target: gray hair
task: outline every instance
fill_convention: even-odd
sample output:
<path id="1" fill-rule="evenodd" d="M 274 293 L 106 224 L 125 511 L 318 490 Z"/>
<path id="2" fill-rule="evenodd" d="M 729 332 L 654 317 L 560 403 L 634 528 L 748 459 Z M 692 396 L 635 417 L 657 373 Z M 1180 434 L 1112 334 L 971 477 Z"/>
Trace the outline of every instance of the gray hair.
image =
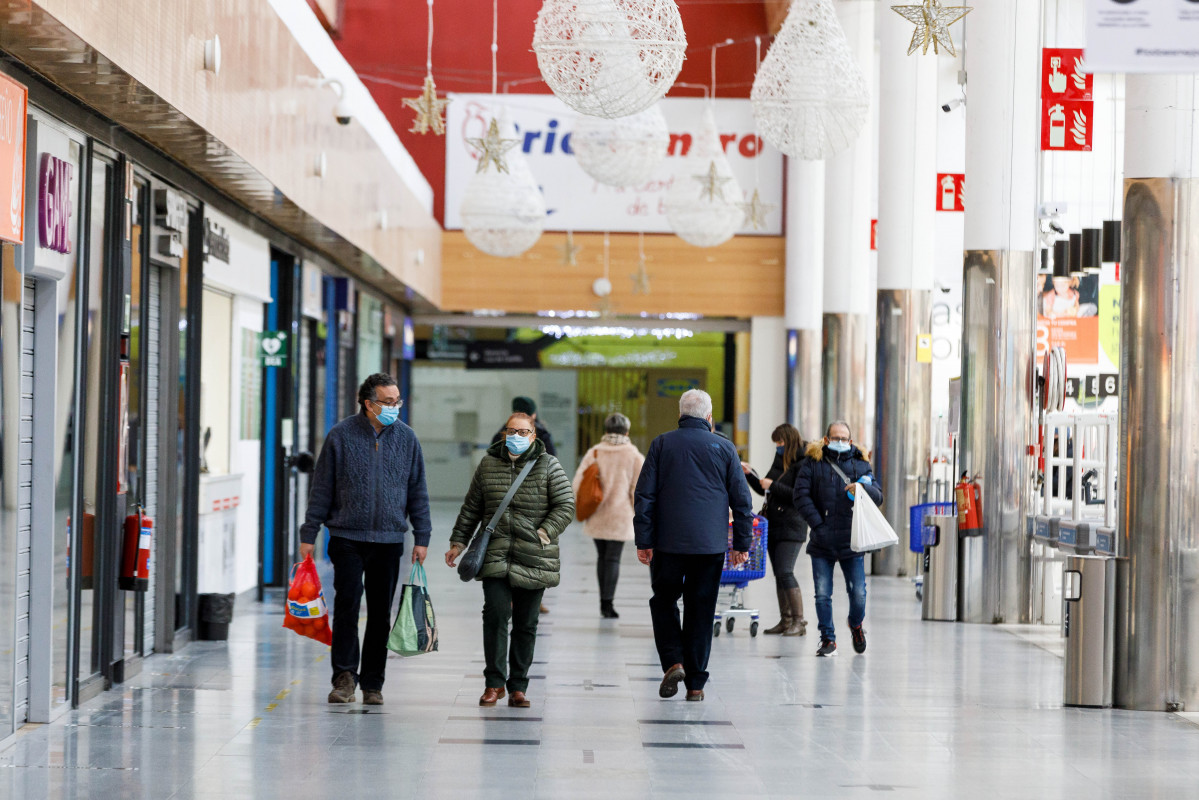
<path id="1" fill-rule="evenodd" d="M 603 425 L 605 433 L 627 435 L 631 427 L 631 423 L 628 417 L 618 412 L 609 415 L 605 420 Z"/>
<path id="2" fill-rule="evenodd" d="M 713 406 L 711 397 L 708 393 L 700 389 L 690 389 L 682 394 L 679 403 L 679 414 L 704 419 L 712 414 Z"/>
<path id="3" fill-rule="evenodd" d="M 830 423 L 826 429 L 826 436 L 830 435 L 832 427 L 839 426 L 844 426 L 852 439 L 852 430 L 848 422 L 843 420 L 837 420 Z"/>

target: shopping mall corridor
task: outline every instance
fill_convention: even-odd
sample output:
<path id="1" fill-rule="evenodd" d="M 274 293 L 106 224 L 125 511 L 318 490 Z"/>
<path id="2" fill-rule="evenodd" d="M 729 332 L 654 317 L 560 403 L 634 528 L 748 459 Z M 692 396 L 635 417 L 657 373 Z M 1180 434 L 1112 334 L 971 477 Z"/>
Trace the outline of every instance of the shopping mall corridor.
<path id="1" fill-rule="evenodd" d="M 139 676 L 47 726 L 27 725 L 0 757 L 0 797 L 22 798 L 435 798 L 732 797 L 1115 798 L 1192 796 L 1199 781 L 1199 728 L 1179 715 L 1061 709 L 1061 666 L 1052 641 L 1023 629 L 921 622 L 912 584 L 903 579 L 871 580 L 868 617 L 869 651 L 856 657 L 846 641 L 838 658 L 817 660 L 814 618 L 807 638 L 750 637 L 742 625 L 715 640 L 706 702 L 658 699 L 659 673 L 646 606 L 649 576 L 626 547 L 615 622 L 599 619 L 592 546 L 574 525 L 564 537 L 563 586 L 546 594 L 551 613 L 542 617 L 528 710 L 477 707 L 482 681 L 479 586 L 463 584 L 439 562 L 455 508 L 437 505 L 429 574 L 442 637 L 439 653 L 390 662 L 384 707 L 328 706 L 328 649 L 282 629 L 281 603 L 242 604 L 227 643 L 195 643 L 176 655 L 153 655 Z M 770 578 L 753 583 L 749 595 L 772 625 Z M 841 588 L 835 601 L 838 618 L 847 608 Z M 810 575 L 801 573 L 806 597 L 811 597 Z"/>

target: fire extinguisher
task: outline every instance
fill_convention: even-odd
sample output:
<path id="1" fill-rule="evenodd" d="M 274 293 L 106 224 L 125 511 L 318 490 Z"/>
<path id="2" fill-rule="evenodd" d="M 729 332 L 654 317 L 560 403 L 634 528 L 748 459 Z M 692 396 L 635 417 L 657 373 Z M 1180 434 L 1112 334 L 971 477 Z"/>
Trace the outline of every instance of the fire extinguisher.
<path id="1" fill-rule="evenodd" d="M 143 592 L 148 590 L 149 582 L 149 561 L 153 530 L 153 520 L 138 506 L 135 513 L 127 516 L 124 525 L 124 539 L 123 562 L 119 583 L 121 590 Z"/>
<path id="2" fill-rule="evenodd" d="M 981 491 L 977 481 L 968 479 L 964 473 L 961 480 L 955 487 L 959 532 L 978 531 L 982 530 Z"/>

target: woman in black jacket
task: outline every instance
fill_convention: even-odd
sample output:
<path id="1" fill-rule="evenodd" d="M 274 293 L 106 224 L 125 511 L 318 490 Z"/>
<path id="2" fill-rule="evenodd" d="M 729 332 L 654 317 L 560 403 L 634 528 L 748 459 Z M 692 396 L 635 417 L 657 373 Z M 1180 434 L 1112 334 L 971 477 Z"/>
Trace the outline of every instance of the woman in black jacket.
<path id="1" fill-rule="evenodd" d="M 794 566 L 807 534 L 807 527 L 793 504 L 792 493 L 805 446 L 797 429 L 791 425 L 784 423 L 772 431 L 772 440 L 777 448 L 772 467 L 761 479 L 748 464 L 742 463 L 751 490 L 766 497 L 760 514 L 768 520 L 767 542 L 769 559 L 775 576 L 777 595 L 781 618 L 778 624 L 764 631 L 768 634 L 781 634 L 787 636 L 803 636 L 806 632 L 801 589 L 794 574 Z"/>
<path id="2" fill-rule="evenodd" d="M 818 620 L 822 643 L 816 655 L 824 657 L 837 655 L 832 610 L 833 565 L 839 564 L 845 580 L 850 603 L 848 620 L 855 652 L 862 653 L 866 648 L 865 633 L 862 626 L 865 614 L 866 590 L 863 555 L 850 548 L 855 494 L 863 490 L 876 505 L 882 505 L 882 493 L 874 484 L 871 467 L 859 449 L 853 444 L 848 423 L 837 421 L 828 427 L 824 440 L 810 445 L 795 480 L 794 505 L 811 528 L 808 553 L 812 560 Z"/>

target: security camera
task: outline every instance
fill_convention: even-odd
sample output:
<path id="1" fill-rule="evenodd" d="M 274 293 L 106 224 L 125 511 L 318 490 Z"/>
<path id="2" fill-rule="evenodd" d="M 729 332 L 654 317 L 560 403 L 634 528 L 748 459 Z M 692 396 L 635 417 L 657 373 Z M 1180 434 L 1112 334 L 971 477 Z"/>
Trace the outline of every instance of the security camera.
<path id="1" fill-rule="evenodd" d="M 941 110 L 947 114 L 956 108 L 964 104 L 964 100 L 961 98 L 955 98 L 941 105 Z"/>
<path id="2" fill-rule="evenodd" d="M 352 109 L 348 101 L 343 96 L 337 103 L 334 108 L 334 115 L 339 125 L 346 126 L 350 124 L 353 118 L 353 114 Z"/>

